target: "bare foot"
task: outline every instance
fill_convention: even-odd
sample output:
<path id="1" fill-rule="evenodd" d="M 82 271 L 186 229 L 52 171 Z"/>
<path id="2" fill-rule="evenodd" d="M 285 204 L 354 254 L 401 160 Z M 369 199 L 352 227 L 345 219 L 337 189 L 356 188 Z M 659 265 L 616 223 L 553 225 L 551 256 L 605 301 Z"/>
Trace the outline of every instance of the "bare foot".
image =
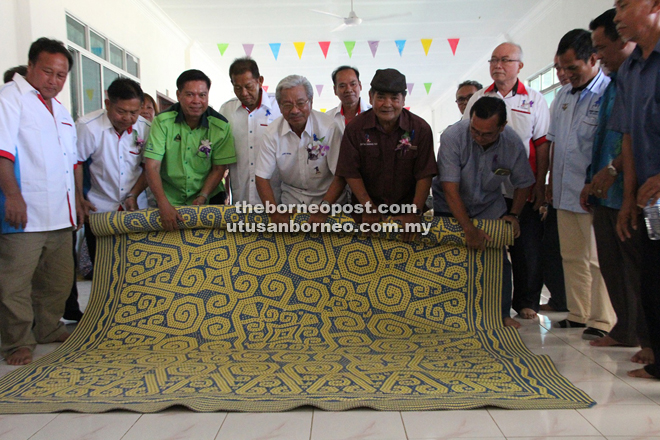
<path id="1" fill-rule="evenodd" d="M 638 378 L 651 379 L 655 379 L 655 377 L 651 375 L 643 368 L 640 369 L 628 371 L 627 375 L 630 377 Z"/>
<path id="2" fill-rule="evenodd" d="M 521 324 L 517 321 L 510 317 L 506 317 L 502 319 L 505 327 L 512 327 L 517 329 L 521 327 Z"/>
<path id="3" fill-rule="evenodd" d="M 647 347 L 644 347 L 631 358 L 631 362 L 642 364 L 653 364 L 655 361 L 653 352 L 651 348 Z"/>
<path id="4" fill-rule="evenodd" d="M 537 318 L 537 314 L 533 309 L 527 308 L 522 308 L 518 315 L 519 316 L 524 319 L 533 319 Z"/>
<path id="5" fill-rule="evenodd" d="M 25 365 L 29 364 L 32 360 L 32 352 L 30 348 L 26 347 L 20 347 L 8 355 L 7 355 L 5 359 L 8 365 Z"/>
<path id="6" fill-rule="evenodd" d="M 54 342 L 65 342 L 68 338 L 70 335 L 71 334 L 67 332 L 63 332 L 58 338 L 56 338 Z"/>
<path id="7" fill-rule="evenodd" d="M 590 345 L 596 347 L 602 347 L 621 346 L 622 344 L 612 338 L 608 335 L 597 339 L 593 340 L 589 342 Z"/>

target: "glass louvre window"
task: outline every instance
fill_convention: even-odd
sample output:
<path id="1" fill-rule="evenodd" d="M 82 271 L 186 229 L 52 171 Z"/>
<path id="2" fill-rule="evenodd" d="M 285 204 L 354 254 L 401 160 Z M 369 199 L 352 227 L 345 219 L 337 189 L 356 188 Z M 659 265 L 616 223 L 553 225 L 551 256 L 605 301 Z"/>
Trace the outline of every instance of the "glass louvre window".
<path id="1" fill-rule="evenodd" d="M 83 48 L 87 48 L 86 30 L 83 24 L 75 20 L 72 17 L 68 16 L 66 17 L 67 33 L 67 38 L 72 42 Z"/>
<path id="2" fill-rule="evenodd" d="M 103 88 L 106 92 L 108 88 L 112 82 L 116 79 L 120 77 L 119 73 L 116 72 L 107 68 L 108 67 L 103 67 Z"/>
<path id="3" fill-rule="evenodd" d="M 106 56 L 106 39 L 93 31 L 90 31 L 90 49 L 93 54 L 103 59 L 107 59 Z"/>
<path id="4" fill-rule="evenodd" d="M 553 64 L 545 69 L 540 73 L 529 78 L 527 82 L 530 88 L 537 90 L 543 95 L 549 106 L 553 100 L 561 87 Z"/>
<path id="5" fill-rule="evenodd" d="M 82 56 L 81 64 L 82 70 L 82 87 L 83 91 L 82 96 L 84 115 L 102 108 L 101 77 L 100 64 L 92 60 L 85 56 Z"/>
<path id="6" fill-rule="evenodd" d="M 138 59 L 127 53 L 126 56 L 127 66 L 126 71 L 137 78 L 139 75 L 139 63 Z"/>
<path id="7" fill-rule="evenodd" d="M 110 42 L 110 62 L 118 68 L 123 69 L 124 67 L 124 52 L 121 48 L 117 46 Z"/>
<path id="8" fill-rule="evenodd" d="M 80 101 L 80 66 L 79 68 L 80 60 L 80 53 L 71 47 L 68 48 L 72 55 L 74 60 L 74 64 L 69 74 L 69 84 L 71 96 L 71 114 L 75 122 L 81 116 L 79 103 Z"/>

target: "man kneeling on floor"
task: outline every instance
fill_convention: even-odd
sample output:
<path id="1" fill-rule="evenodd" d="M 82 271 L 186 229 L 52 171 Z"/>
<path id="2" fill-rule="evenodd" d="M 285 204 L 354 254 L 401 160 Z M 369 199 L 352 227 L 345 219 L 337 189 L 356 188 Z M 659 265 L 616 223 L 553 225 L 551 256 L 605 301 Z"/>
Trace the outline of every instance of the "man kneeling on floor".
<path id="1" fill-rule="evenodd" d="M 506 105 L 500 98 L 482 97 L 473 104 L 469 118 L 451 126 L 441 135 L 441 146 L 437 158 L 438 174 L 432 183 L 435 216 L 454 216 L 465 232 L 467 246 L 472 249 L 485 250 L 486 242 L 492 240 L 485 232 L 474 226 L 471 219 L 502 219 L 512 224 L 516 238 L 520 233 L 518 219 L 535 179 L 521 139 L 513 129 L 507 126 Z M 519 328 L 520 324 L 510 317 L 512 294 L 511 266 L 504 247 L 503 252 L 503 266 L 502 309 L 504 325 Z M 509 213 L 500 185 L 508 178 L 514 187 L 513 202 Z"/>

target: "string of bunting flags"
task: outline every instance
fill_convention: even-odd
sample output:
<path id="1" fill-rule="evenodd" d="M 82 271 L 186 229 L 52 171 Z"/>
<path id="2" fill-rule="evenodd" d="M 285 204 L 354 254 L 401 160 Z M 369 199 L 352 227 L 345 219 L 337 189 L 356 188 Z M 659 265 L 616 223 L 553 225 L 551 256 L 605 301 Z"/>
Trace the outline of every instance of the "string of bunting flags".
<path id="1" fill-rule="evenodd" d="M 344 45 L 350 59 L 358 41 L 343 41 Z M 460 39 L 458 38 L 448 38 L 447 40 L 453 55 L 455 56 Z M 301 59 L 307 42 L 293 42 L 294 46 L 300 60 Z M 320 41 L 318 44 L 325 58 L 327 58 L 328 51 L 332 42 L 330 41 Z M 381 41 L 366 41 L 373 56 L 375 58 Z M 282 43 L 268 43 L 274 57 L 277 61 Z M 420 42 L 427 57 L 433 41 L 433 39 L 421 39 Z M 408 40 L 395 40 L 394 42 L 401 57 L 402 56 Z M 251 56 L 255 44 L 242 44 L 243 48 L 245 52 L 246 56 Z M 228 43 L 218 43 L 217 46 L 222 57 L 230 44 Z"/>

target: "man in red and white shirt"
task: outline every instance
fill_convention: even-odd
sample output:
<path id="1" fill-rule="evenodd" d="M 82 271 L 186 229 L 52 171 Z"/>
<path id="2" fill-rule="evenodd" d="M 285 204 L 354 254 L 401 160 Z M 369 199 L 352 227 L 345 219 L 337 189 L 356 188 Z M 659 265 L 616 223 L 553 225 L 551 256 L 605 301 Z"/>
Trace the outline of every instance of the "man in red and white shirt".
<path id="1" fill-rule="evenodd" d="M 360 94 L 362 90 L 362 86 L 359 77 L 359 72 L 357 68 L 349 66 L 343 65 L 334 70 L 332 74 L 333 87 L 335 95 L 340 99 L 340 105 L 326 112 L 326 113 L 334 118 L 343 133 L 345 126 L 353 120 L 358 115 L 372 107 L 368 101 L 362 100 Z"/>
<path id="2" fill-rule="evenodd" d="M 549 163 L 549 143 L 546 138 L 550 119 L 548 106 L 542 94 L 535 90 L 526 87 L 518 78 L 519 72 L 524 67 L 522 47 L 513 43 L 503 43 L 495 48 L 489 61 L 491 78 L 495 82 L 490 86 L 475 93 L 466 107 L 463 119 L 468 119 L 473 103 L 483 96 L 497 96 L 506 102 L 508 123 L 520 137 L 524 145 L 537 182 L 519 218 L 521 233 L 511 250 L 514 286 L 513 295 L 513 307 L 522 318 L 529 319 L 536 317 L 543 285 L 542 252 L 543 225 L 538 211 L 545 201 L 545 184 Z M 505 181 L 504 190 L 509 204 L 512 194 L 510 184 Z"/>
<path id="3" fill-rule="evenodd" d="M 74 262 L 72 252 L 72 230 L 76 225 L 74 169 L 77 163 L 76 148 L 76 132 L 70 113 L 54 98 L 62 89 L 73 62 L 72 56 L 61 42 L 41 37 L 30 46 L 27 77 L 15 75 L 12 82 L 0 89 L 0 220 L 3 226 L 0 238 L 0 351 L 9 365 L 24 365 L 32 361 L 32 351 L 37 343 L 63 342 L 69 335 L 60 320 L 74 280 Z"/>
<path id="4" fill-rule="evenodd" d="M 86 221 L 90 212 L 132 211 L 148 207 L 145 194 L 138 200 L 147 186 L 146 177 L 142 167 L 144 148 L 149 135 L 150 123 L 139 115 L 144 96 L 141 86 L 134 81 L 126 78 L 120 78 L 112 82 L 108 88 L 105 103 L 106 109 L 97 110 L 79 119 L 76 125 L 77 131 L 77 151 L 80 165 L 91 158 L 89 169 L 91 181 L 91 187 L 88 193 L 83 197 L 83 177 L 82 166 L 78 167 L 75 173 L 76 181 L 79 223 Z M 85 233 L 92 263 L 95 258 L 96 240 L 86 222 Z"/>
<path id="5" fill-rule="evenodd" d="M 263 88 L 264 77 L 260 75 L 257 62 L 248 57 L 235 59 L 229 70 L 229 74 L 236 97 L 224 103 L 220 109 L 220 113 L 228 120 L 231 127 L 236 153 L 236 163 L 229 165 L 229 178 L 233 205 L 243 202 L 253 205 L 262 204 L 256 188 L 256 167 L 261 141 L 269 125 L 281 115 L 279 108 L 274 97 L 269 96 Z M 275 173 L 271 178 L 271 182 L 276 202 L 280 202 L 281 186 L 279 174 Z"/>

